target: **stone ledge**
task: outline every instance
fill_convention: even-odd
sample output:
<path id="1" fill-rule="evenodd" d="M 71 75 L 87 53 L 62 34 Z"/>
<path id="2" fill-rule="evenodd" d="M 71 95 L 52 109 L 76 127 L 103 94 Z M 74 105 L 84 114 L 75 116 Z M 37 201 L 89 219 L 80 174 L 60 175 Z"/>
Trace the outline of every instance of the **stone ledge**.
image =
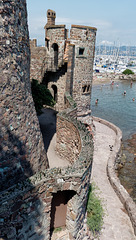
<path id="1" fill-rule="evenodd" d="M 80 25 L 71 25 L 71 28 L 76 28 L 85 29 L 89 29 L 97 31 L 97 28 L 88 26 Z"/>
<path id="2" fill-rule="evenodd" d="M 45 25 L 44 29 L 51 29 L 56 28 L 54 29 L 59 28 L 65 28 L 67 26 L 65 25 Z"/>
<path id="3" fill-rule="evenodd" d="M 120 181 L 116 174 L 115 169 L 115 162 L 119 155 L 121 147 L 122 136 L 122 132 L 121 131 L 118 127 L 111 123 L 103 119 L 101 119 L 97 117 L 93 117 L 93 121 L 94 120 L 103 124 L 107 126 L 113 130 L 116 134 L 116 138 L 114 146 L 114 149 L 110 155 L 107 165 L 107 175 L 112 186 L 114 190 L 118 196 L 120 200 L 124 206 L 130 218 L 134 230 L 135 236 L 136 234 L 136 205 L 126 190 L 122 185 L 120 182 Z"/>

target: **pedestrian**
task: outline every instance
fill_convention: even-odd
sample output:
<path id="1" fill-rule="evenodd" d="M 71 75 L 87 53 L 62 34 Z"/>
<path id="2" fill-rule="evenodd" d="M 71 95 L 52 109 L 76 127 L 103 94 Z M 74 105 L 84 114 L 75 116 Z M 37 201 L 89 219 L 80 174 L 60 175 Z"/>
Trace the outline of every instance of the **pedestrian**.
<path id="1" fill-rule="evenodd" d="M 95 103 L 97 106 L 98 102 L 99 99 L 96 99 Z"/>

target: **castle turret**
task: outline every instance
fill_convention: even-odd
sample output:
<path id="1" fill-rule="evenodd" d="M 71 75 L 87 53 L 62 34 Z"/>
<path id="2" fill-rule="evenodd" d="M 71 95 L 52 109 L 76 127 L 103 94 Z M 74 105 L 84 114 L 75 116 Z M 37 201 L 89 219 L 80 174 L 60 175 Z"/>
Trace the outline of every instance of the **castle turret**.
<path id="1" fill-rule="evenodd" d="M 75 60 L 74 65 L 73 86 L 73 98 L 77 104 L 77 115 L 78 119 L 85 123 L 90 124 L 91 124 L 91 116 L 90 118 L 91 112 L 91 90 L 92 86 L 93 68 L 94 55 L 95 49 L 95 45 L 96 33 L 97 29 L 89 26 L 72 25 L 70 33 L 70 37 L 71 43 L 75 45 Z"/>
<path id="2" fill-rule="evenodd" d="M 29 39 L 28 29 L 27 24 L 26 1 L 22 0 L 7 1 L 2 1 L 1 5 L 2 30 L 2 34 L 0 37 L 1 52 L 0 61 L 1 59 L 0 68 L 0 87 L 1 91 L 0 96 L 0 144 L 0 183 L 1 189 L 5 189 L 17 182 L 39 171 L 47 168 L 48 164 L 41 133 L 38 120 L 36 114 L 31 93 L 30 76 L 30 62 Z"/>

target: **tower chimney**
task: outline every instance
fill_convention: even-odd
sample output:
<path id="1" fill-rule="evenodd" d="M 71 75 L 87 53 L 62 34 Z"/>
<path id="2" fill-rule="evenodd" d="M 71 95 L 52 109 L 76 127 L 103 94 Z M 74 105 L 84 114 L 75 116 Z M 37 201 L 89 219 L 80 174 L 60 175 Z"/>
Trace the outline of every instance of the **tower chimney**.
<path id="1" fill-rule="evenodd" d="M 52 10 L 48 9 L 47 12 L 47 25 L 50 26 L 51 25 L 55 25 L 56 12 Z"/>

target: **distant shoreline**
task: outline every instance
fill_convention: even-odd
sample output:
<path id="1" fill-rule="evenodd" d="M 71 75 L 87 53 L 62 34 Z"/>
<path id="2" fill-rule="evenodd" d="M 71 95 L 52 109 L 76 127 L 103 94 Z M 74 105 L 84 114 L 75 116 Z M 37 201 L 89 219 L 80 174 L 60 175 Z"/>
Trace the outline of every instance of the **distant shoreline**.
<path id="1" fill-rule="evenodd" d="M 132 75 L 127 75 L 115 73 L 95 73 L 94 71 L 93 76 L 93 80 L 92 84 L 95 85 L 101 85 L 109 83 L 109 85 L 112 81 L 116 82 L 123 81 L 136 81 L 136 74 Z"/>

